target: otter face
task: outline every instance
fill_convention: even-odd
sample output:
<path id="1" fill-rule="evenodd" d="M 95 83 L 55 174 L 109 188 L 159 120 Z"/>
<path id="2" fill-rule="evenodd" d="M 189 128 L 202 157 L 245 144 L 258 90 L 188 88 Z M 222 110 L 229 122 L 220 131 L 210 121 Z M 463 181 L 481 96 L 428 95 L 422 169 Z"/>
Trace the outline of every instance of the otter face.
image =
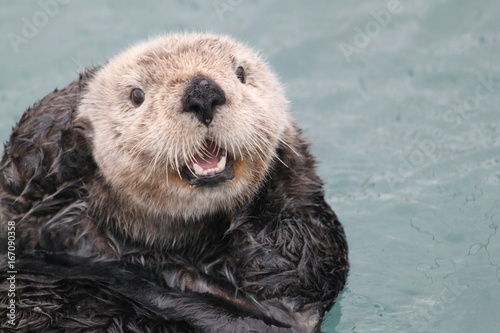
<path id="1" fill-rule="evenodd" d="M 113 59 L 99 71 L 89 84 L 77 112 L 75 123 L 84 124 L 86 134 L 93 146 L 93 154 L 102 176 L 115 192 L 131 205 L 155 213 L 167 214 L 185 219 L 196 218 L 220 211 L 232 210 L 252 196 L 263 182 L 276 155 L 276 150 L 286 131 L 292 127 L 287 102 L 279 83 L 266 65 L 254 52 L 226 37 L 198 34 L 178 34 L 159 38 L 136 46 Z"/>

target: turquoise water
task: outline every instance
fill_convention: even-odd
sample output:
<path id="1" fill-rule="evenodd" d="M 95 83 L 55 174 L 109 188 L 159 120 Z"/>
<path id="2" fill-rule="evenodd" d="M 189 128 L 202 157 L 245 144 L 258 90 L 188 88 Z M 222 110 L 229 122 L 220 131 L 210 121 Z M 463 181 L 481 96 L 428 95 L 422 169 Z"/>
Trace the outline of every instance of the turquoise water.
<path id="1" fill-rule="evenodd" d="M 67 1 L 51 9 L 36 1 L 2 1 L 0 16 L 0 139 L 4 141 L 23 110 L 56 87 L 64 87 L 84 67 L 100 63 L 129 45 L 148 36 L 181 29 L 227 33 L 261 50 L 285 84 L 294 114 L 313 143 L 313 148 L 320 161 L 319 170 L 326 183 L 328 200 L 344 223 L 350 244 L 352 268 L 347 287 L 330 313 L 323 327 L 324 332 L 498 332 L 500 325 L 500 236 L 497 229 L 500 223 L 500 1 L 423 0 L 419 1 L 266 1 L 262 0 L 172 1 Z M 39 24 L 30 31 L 27 23 Z"/>

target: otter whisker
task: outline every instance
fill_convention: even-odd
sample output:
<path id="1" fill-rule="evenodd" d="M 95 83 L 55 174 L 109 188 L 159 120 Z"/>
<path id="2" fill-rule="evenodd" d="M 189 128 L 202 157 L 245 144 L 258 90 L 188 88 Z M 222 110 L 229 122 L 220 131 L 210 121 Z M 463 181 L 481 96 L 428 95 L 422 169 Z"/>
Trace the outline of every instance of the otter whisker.
<path id="1" fill-rule="evenodd" d="M 293 152 L 296 156 L 300 156 L 298 152 L 282 138 L 279 138 L 279 142 L 285 146 Z"/>
<path id="2" fill-rule="evenodd" d="M 257 155 L 261 160 L 261 161 L 265 163 L 265 157 L 266 155 L 263 149 L 260 145 L 260 141 L 258 141 L 258 139 L 254 137 L 251 137 L 250 139 L 252 146 L 256 151 Z M 250 156 L 254 156 L 253 155 L 252 153 L 251 155 L 249 151 Z"/>
<path id="3" fill-rule="evenodd" d="M 193 156 L 191 150 L 192 144 L 191 146 L 192 140 L 192 139 L 193 138 L 189 137 L 185 140 L 188 140 L 187 145 L 188 146 L 184 145 L 184 137 L 183 140 L 183 156 L 186 164 L 190 163 L 188 162 L 193 162 L 194 164 L 194 154 Z M 192 175 L 197 178 L 198 177 L 191 167 L 188 166 L 187 168 Z M 187 149 L 187 154 L 185 150 L 185 149 Z"/>
<path id="4" fill-rule="evenodd" d="M 237 148 L 240 158 L 241 156 L 241 160 L 243 160 L 245 156 L 242 151 L 240 146 L 240 142 L 235 142 L 233 147 L 233 143 L 231 140 L 230 144 L 233 149 L 235 157 L 236 155 L 236 151 Z M 236 148 L 235 150 L 235 148 L 234 148 L 235 146 Z"/>
<path id="5" fill-rule="evenodd" d="M 186 144 L 186 137 L 182 137 L 181 147 L 182 155 L 184 162 L 187 162 L 187 158 L 186 149 L 187 149 Z"/>
<path id="6" fill-rule="evenodd" d="M 231 156 L 235 157 L 235 153 L 232 149 L 228 144 L 228 138 L 226 137 L 222 137 L 223 146 L 225 147 L 226 151 L 228 151 L 233 155 Z"/>
<path id="7" fill-rule="evenodd" d="M 272 157 L 273 158 L 277 159 L 280 162 L 287 168 L 290 168 L 284 161 L 279 158 L 278 154 L 274 153 Z"/>
<path id="8" fill-rule="evenodd" d="M 232 141 L 229 142 L 232 152 L 233 152 L 233 156 L 236 156 L 234 157 L 238 156 L 235 148 L 235 143 L 234 146 Z M 244 156 L 240 153 L 239 157 L 243 160 L 244 158 Z"/>
<path id="9" fill-rule="evenodd" d="M 182 179 L 180 163 L 178 157 L 178 143 L 176 140 L 175 144 L 174 155 L 175 168 L 174 168 L 177 172 L 180 178 Z"/>
<path id="10" fill-rule="evenodd" d="M 144 147 L 150 139 L 148 136 L 144 136 L 144 137 L 140 139 L 141 140 L 135 142 L 133 146 L 129 149 L 129 153 L 133 154 L 131 155 L 135 157 L 136 157 L 144 152 Z M 135 123 L 133 123 L 133 127 L 137 126 L 137 124 Z"/>
<path id="11" fill-rule="evenodd" d="M 219 145 L 216 145 L 217 149 L 216 152 L 216 156 L 219 156 L 221 148 Z"/>
<path id="12" fill-rule="evenodd" d="M 250 155 L 250 160 L 253 160 L 253 155 L 250 150 L 248 145 L 246 145 L 245 144 L 244 149 L 246 152 L 249 157 Z"/>
<path id="13" fill-rule="evenodd" d="M 152 162 L 151 166 L 151 170 L 149 176 L 150 178 L 151 174 L 155 173 L 155 171 L 159 166 L 160 165 L 158 161 L 161 159 L 162 159 L 163 153 L 162 149 L 161 151 L 160 149 L 155 155 Z"/>
<path id="14" fill-rule="evenodd" d="M 190 136 L 189 143 L 189 148 L 188 152 L 189 162 L 190 162 L 194 163 L 195 159 L 195 155 L 197 154 L 197 151 L 193 152 L 193 147 L 195 147 L 195 145 L 194 138 L 191 138 Z"/>

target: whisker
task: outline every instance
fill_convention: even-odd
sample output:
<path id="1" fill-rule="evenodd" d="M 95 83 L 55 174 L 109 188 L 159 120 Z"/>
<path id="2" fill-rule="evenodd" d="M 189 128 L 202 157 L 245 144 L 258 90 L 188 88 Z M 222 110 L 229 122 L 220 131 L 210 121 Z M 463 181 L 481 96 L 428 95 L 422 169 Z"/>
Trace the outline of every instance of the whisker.
<path id="1" fill-rule="evenodd" d="M 282 138 L 280 138 L 279 141 L 281 143 L 289 149 L 295 154 L 298 156 L 300 156 L 298 152 Z"/>
<path id="2" fill-rule="evenodd" d="M 177 172 L 180 178 L 182 179 L 179 163 L 178 156 L 177 151 L 178 153 L 178 143 L 176 140 L 175 144 L 174 153 L 174 164 L 175 162 L 174 168 Z"/>

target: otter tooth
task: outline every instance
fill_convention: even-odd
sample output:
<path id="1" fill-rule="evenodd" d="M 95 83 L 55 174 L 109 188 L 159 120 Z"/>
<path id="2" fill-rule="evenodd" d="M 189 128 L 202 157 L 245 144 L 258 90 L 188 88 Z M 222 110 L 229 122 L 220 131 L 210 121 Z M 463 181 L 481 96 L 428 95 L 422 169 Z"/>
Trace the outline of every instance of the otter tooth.
<path id="1" fill-rule="evenodd" d="M 217 167 L 220 171 L 223 171 L 225 169 L 226 163 L 227 158 L 225 154 L 224 156 L 222 156 L 220 161 L 218 162 Z"/>
<path id="2" fill-rule="evenodd" d="M 192 167 L 191 167 L 196 175 L 208 175 L 218 173 L 224 170 L 225 168 L 226 162 L 226 158 L 225 156 L 221 158 L 221 160 L 217 165 L 217 166 L 213 168 L 207 169 L 202 168 L 199 164 L 193 162 Z"/>
<path id="3" fill-rule="evenodd" d="M 204 171 L 204 169 L 199 165 L 195 163 L 194 162 L 193 167 L 195 174 L 199 175 L 203 175 Z"/>

